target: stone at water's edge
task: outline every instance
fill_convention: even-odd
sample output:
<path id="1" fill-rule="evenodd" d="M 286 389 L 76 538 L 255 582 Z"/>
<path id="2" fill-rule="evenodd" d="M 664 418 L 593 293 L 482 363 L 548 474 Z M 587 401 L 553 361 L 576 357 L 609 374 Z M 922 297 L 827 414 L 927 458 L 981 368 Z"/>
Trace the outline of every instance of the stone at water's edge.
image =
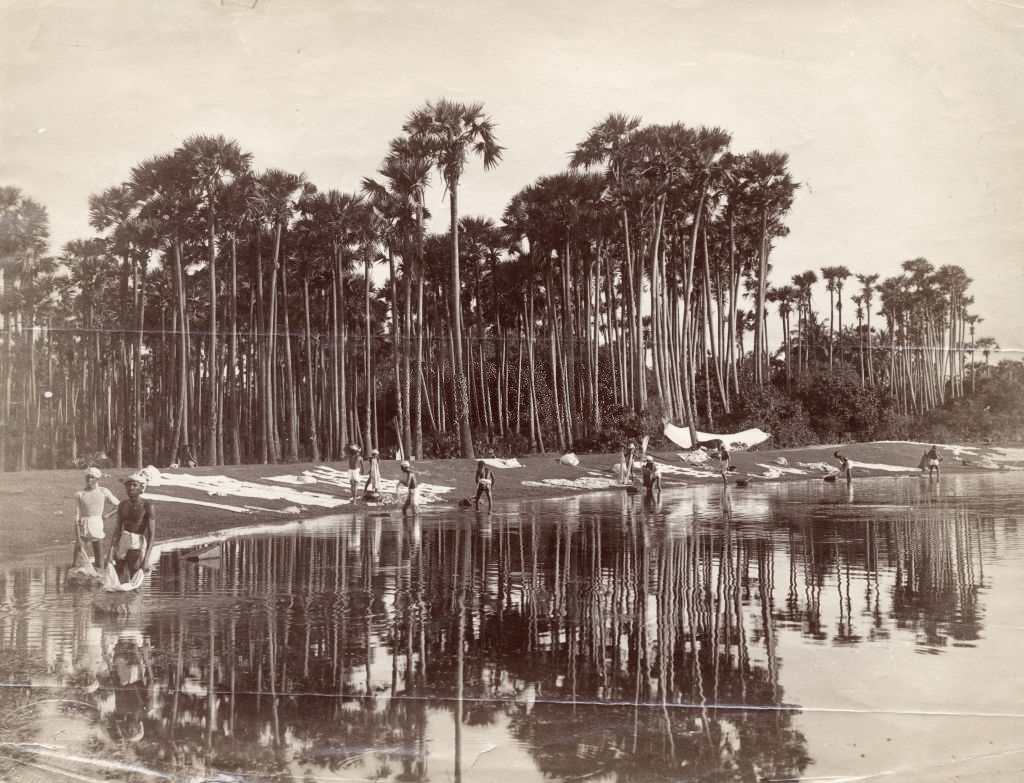
<path id="1" fill-rule="evenodd" d="M 125 592 L 112 591 L 98 593 L 93 600 L 94 611 L 98 613 L 119 616 L 128 616 L 134 614 L 142 603 L 141 591 L 136 589 Z"/>
<path id="2" fill-rule="evenodd" d="M 66 575 L 65 582 L 66 589 L 70 592 L 84 592 L 100 588 L 102 585 L 102 580 L 96 571 L 92 569 L 80 567 L 70 569 Z"/>

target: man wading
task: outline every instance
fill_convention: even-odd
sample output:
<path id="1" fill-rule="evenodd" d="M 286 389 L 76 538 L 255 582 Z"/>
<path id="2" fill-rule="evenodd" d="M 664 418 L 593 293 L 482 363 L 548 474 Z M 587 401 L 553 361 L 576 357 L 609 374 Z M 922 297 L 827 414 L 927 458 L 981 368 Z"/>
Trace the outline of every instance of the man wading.
<path id="1" fill-rule="evenodd" d="M 117 526 L 107 559 L 108 563 L 113 560 L 118 576 L 122 584 L 130 581 L 137 571 L 141 569 L 148 570 L 148 560 L 153 544 L 155 533 L 155 514 L 151 503 L 140 498 L 145 486 L 145 477 L 137 473 L 125 480 L 124 484 L 128 497 L 119 504 L 117 510 Z"/>
<path id="2" fill-rule="evenodd" d="M 73 565 L 80 549 L 87 557 L 84 544 L 91 541 L 94 559 L 94 566 L 99 570 L 102 561 L 101 544 L 105 536 L 104 519 L 115 515 L 118 499 L 105 487 L 99 486 L 99 480 L 102 476 L 101 470 L 91 466 L 85 472 L 85 489 L 77 491 L 75 495 L 76 520 L 75 525 L 76 543 L 72 561 Z M 106 514 L 103 513 L 107 500 L 116 507 Z"/>

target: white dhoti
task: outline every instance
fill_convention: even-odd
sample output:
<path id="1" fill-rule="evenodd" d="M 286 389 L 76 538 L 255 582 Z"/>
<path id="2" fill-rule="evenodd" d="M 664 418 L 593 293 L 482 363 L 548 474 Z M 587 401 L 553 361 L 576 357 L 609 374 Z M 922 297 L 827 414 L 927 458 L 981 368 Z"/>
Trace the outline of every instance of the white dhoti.
<path id="1" fill-rule="evenodd" d="M 117 543 L 115 552 L 118 559 L 124 559 L 129 550 L 144 550 L 146 543 L 145 537 L 141 534 L 124 531 Z"/>
<path id="2" fill-rule="evenodd" d="M 79 536 L 85 541 L 89 541 L 102 540 L 105 536 L 103 518 L 100 514 L 95 516 L 80 517 L 77 522 Z"/>

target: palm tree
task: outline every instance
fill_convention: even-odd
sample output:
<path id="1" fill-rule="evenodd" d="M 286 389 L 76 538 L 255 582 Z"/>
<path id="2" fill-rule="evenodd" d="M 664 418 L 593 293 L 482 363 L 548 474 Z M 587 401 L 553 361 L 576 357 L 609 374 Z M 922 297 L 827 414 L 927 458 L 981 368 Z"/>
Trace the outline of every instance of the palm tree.
<path id="1" fill-rule="evenodd" d="M 977 324 L 985 319 L 975 314 L 971 314 L 966 317 L 970 338 L 970 346 L 969 351 L 971 371 L 971 392 L 973 395 L 976 391 L 976 370 L 974 358 L 974 353 L 976 348 L 975 333 Z"/>
<path id="2" fill-rule="evenodd" d="M 277 313 L 277 292 L 278 270 L 280 270 L 283 316 L 287 319 L 287 289 L 286 254 L 282 253 L 283 234 L 297 214 L 301 200 L 316 191 L 303 173 L 295 174 L 278 169 L 270 169 L 258 176 L 254 198 L 261 217 L 271 227 L 273 238 L 270 302 L 265 334 L 270 338 L 264 354 L 263 375 L 265 415 L 272 428 L 270 434 L 274 447 L 271 451 L 270 461 L 276 462 L 279 454 L 277 443 L 271 369 L 276 357 Z M 283 335 L 285 384 L 287 394 L 288 448 L 286 458 L 294 462 L 298 459 L 299 429 L 296 390 L 292 380 L 291 336 L 286 328 Z"/>
<path id="3" fill-rule="evenodd" d="M 790 318 L 793 304 L 797 299 L 798 295 L 796 287 L 789 285 L 770 288 L 766 295 L 767 301 L 778 302 L 778 313 L 782 322 L 786 368 L 787 389 L 791 382 L 791 341 Z"/>
<path id="4" fill-rule="evenodd" d="M 986 378 L 989 374 L 989 359 L 991 353 L 1000 349 L 998 342 L 994 338 L 985 336 L 977 339 L 975 346 L 982 351 L 986 367 Z"/>
<path id="5" fill-rule="evenodd" d="M 798 314 L 798 325 L 797 330 L 800 343 L 799 360 L 798 364 L 801 371 L 806 368 L 809 357 L 809 347 L 808 339 L 811 333 L 809 327 L 813 320 L 812 295 L 813 286 L 818 280 L 816 272 L 811 270 L 792 276 L 792 282 L 796 291 Z"/>
<path id="6" fill-rule="evenodd" d="M 100 307 L 100 289 L 104 281 L 112 272 L 112 263 L 107 254 L 106 243 L 101 239 L 96 238 L 85 240 L 74 240 L 65 244 L 60 260 L 68 271 L 68 285 L 65 300 L 67 306 L 76 308 L 79 343 L 73 354 L 81 376 L 76 384 L 82 399 L 74 405 L 69 401 L 72 425 L 77 433 L 80 426 L 83 439 L 94 451 L 98 442 L 100 405 L 99 400 L 100 385 L 98 377 L 103 358 L 99 344 L 98 314 Z M 75 415 L 78 409 L 85 411 L 81 422 L 75 421 Z"/>
<path id="7" fill-rule="evenodd" d="M 839 333 L 841 338 L 842 330 L 841 311 L 842 305 L 841 296 L 843 281 L 852 274 L 846 266 L 829 266 L 821 268 L 822 279 L 826 281 L 826 289 L 830 295 L 829 334 L 829 363 L 830 371 L 833 363 L 834 335 L 834 314 L 837 308 L 837 299 L 838 297 L 839 323 Z"/>
<path id="8" fill-rule="evenodd" d="M 404 454 L 412 453 L 422 457 L 421 383 L 416 382 L 416 405 L 411 404 L 412 291 L 413 269 L 421 267 L 424 223 L 427 213 L 424 204 L 424 195 L 430 179 L 431 163 L 426 151 L 406 136 L 391 140 L 390 150 L 377 171 L 384 179 L 384 184 L 368 177 L 363 180 L 363 189 L 372 205 L 394 223 L 393 235 L 403 259 L 404 293 L 405 314 L 403 320 L 399 318 L 399 298 L 394 263 L 394 248 L 389 248 L 389 261 L 391 265 L 392 329 L 393 333 L 397 407 Z M 406 337 L 402 339 L 402 321 Z M 413 417 L 416 421 L 414 440 Z M 422 348 L 422 339 L 417 343 Z"/>
<path id="9" fill-rule="evenodd" d="M 621 216 L 623 259 L 622 280 L 626 288 L 624 317 L 628 326 L 625 337 L 631 347 L 626 356 L 631 381 L 625 385 L 625 391 L 638 412 L 646 402 L 645 370 L 643 356 L 640 299 L 640 288 L 636 283 L 635 263 L 631 238 L 630 205 L 633 200 L 631 179 L 627 174 L 629 159 L 633 154 L 634 140 L 642 121 L 641 117 L 614 113 L 592 128 L 586 139 L 577 145 L 570 158 L 570 168 L 605 166 L 609 192 L 608 199 Z"/>
<path id="10" fill-rule="evenodd" d="M 207 465 L 223 464 L 222 428 L 219 416 L 220 408 L 220 372 L 218 353 L 216 246 L 218 201 L 225 186 L 248 170 L 252 159 L 252 154 L 242 152 L 237 142 L 227 140 L 223 135 L 211 136 L 196 135 L 188 138 L 175 153 L 196 191 L 201 212 L 205 212 L 208 275 L 209 283 L 208 389 L 207 420 L 205 445 Z"/>
<path id="11" fill-rule="evenodd" d="M 140 216 L 138 193 L 126 184 L 109 188 L 90 197 L 90 224 L 99 231 L 109 231 L 107 242 L 111 255 L 120 259 L 120 291 L 122 328 L 118 336 L 123 344 L 127 344 L 129 314 L 134 316 L 135 341 L 131 351 L 131 367 L 124 366 L 124 378 L 131 378 L 131 426 L 134 432 L 134 454 L 136 467 L 141 468 L 144 464 L 143 448 L 142 389 L 144 383 L 142 368 L 146 295 L 145 286 L 150 255 L 161 243 L 157 233 L 158 225 Z M 129 286 L 131 290 L 131 307 L 129 308 Z M 116 454 L 115 463 L 121 458 Z"/>
<path id="12" fill-rule="evenodd" d="M 13 187 L 2 187 L 0 191 L 0 311 L 3 315 L 4 337 L 4 381 L 2 415 L 3 422 L 10 423 L 16 385 L 22 393 L 20 421 L 22 440 L 19 469 L 26 470 L 28 459 L 28 435 L 32 420 L 37 416 L 39 403 L 34 388 L 34 378 L 23 371 L 15 377 L 16 354 L 14 348 L 15 336 L 23 336 L 22 355 L 26 354 L 30 371 L 34 360 L 33 289 L 38 274 L 44 273 L 43 267 L 51 265 L 45 256 L 48 239 L 48 216 L 45 208 Z M 6 438 L 0 438 L 0 470 L 5 468 Z"/>
<path id="13" fill-rule="evenodd" d="M 492 121 L 483 114 L 483 105 L 479 103 L 466 105 L 440 99 L 414 111 L 403 126 L 403 130 L 430 152 L 435 166 L 444 180 L 449 193 L 451 218 L 450 223 L 451 249 L 453 330 L 455 367 L 455 394 L 457 419 L 463 456 L 473 458 L 474 452 L 469 417 L 467 381 L 463 364 L 461 309 L 461 287 L 459 271 L 458 226 L 458 187 L 468 154 L 472 152 L 481 157 L 486 171 L 498 165 L 503 148 L 497 144 Z"/>
<path id="14" fill-rule="evenodd" d="M 175 456 L 179 444 L 190 442 L 190 422 L 194 422 L 190 402 L 196 402 L 190 383 L 192 350 L 185 273 L 185 253 L 192 237 L 192 219 L 196 211 L 195 194 L 191 187 L 180 160 L 171 155 L 162 155 L 143 160 L 130 171 L 129 185 L 138 204 L 138 217 L 148 222 L 170 253 L 174 261 L 172 277 L 175 285 L 177 329 L 179 336 L 177 378 L 177 398 L 172 423 L 171 453 L 167 455 L 169 460 Z"/>
<path id="15" fill-rule="evenodd" d="M 866 315 L 867 345 L 867 368 L 866 377 L 868 386 L 872 388 L 875 384 L 875 377 L 872 346 L 873 346 L 871 323 L 873 296 L 877 289 L 876 285 L 879 278 L 879 274 L 857 274 L 856 276 L 861 285 L 860 295 L 862 299 Z"/>
<path id="16" fill-rule="evenodd" d="M 760 242 L 758 254 L 756 313 L 754 324 L 755 381 L 759 384 L 764 382 L 762 355 L 764 351 L 764 308 L 769 267 L 768 258 L 771 247 L 771 238 L 785 231 L 780 222 L 792 205 L 795 191 L 799 188 L 787 171 L 788 154 L 780 152 L 764 153 L 755 150 L 747 155 L 748 196 L 756 206 L 760 214 Z"/>

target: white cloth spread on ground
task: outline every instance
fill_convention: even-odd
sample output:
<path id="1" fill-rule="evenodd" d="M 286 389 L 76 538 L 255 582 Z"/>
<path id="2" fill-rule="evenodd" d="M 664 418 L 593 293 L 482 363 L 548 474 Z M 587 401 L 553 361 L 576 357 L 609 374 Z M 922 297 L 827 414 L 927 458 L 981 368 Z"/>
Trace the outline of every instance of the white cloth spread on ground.
<path id="1" fill-rule="evenodd" d="M 731 434 L 713 434 L 696 431 L 697 441 L 721 440 L 728 449 L 737 450 L 747 449 L 765 442 L 771 435 L 759 429 L 754 428 Z M 694 445 L 688 428 L 678 427 L 666 422 L 664 428 L 664 436 L 680 447 L 686 449 L 692 449 Z"/>
<path id="2" fill-rule="evenodd" d="M 166 473 L 162 475 L 163 486 L 178 486 L 201 491 L 214 496 L 250 497 L 265 499 L 282 500 L 309 506 L 318 506 L 330 508 L 345 505 L 349 502 L 346 498 L 319 493 L 302 491 L 289 488 L 238 480 L 221 475 L 199 476 L 190 474 L 178 473 L 170 474 Z"/>
<path id="3" fill-rule="evenodd" d="M 516 468 L 523 467 L 516 458 L 505 459 L 497 458 L 488 458 L 481 460 L 486 464 L 492 467 L 501 468 Z"/>

